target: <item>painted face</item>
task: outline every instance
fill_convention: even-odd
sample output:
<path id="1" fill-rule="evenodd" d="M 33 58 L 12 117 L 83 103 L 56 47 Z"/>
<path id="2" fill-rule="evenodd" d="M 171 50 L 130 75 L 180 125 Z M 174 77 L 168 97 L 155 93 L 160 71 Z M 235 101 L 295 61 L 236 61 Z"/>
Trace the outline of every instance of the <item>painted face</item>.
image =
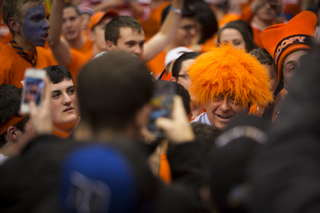
<path id="1" fill-rule="evenodd" d="M 195 59 L 188 59 L 190 60 L 186 60 L 182 62 L 181 70 L 180 70 L 178 79 L 177 83 L 181 84 L 183 87 L 189 91 L 190 87 L 191 81 L 188 74 L 187 73 L 189 67 Z M 194 99 L 195 98 L 191 97 L 192 101 L 194 101 Z"/>
<path id="2" fill-rule="evenodd" d="M 72 128 L 76 123 L 78 119 L 78 115 L 77 100 L 75 92 L 76 92 L 74 84 L 72 80 L 69 80 L 65 79 L 61 82 L 56 84 L 51 84 L 52 90 L 52 96 L 51 100 L 52 110 L 52 117 L 54 125 L 55 128 L 59 130 L 68 130 Z"/>
<path id="3" fill-rule="evenodd" d="M 282 69 L 283 74 L 283 78 L 285 89 L 288 90 L 288 85 L 296 72 L 300 64 L 300 59 L 302 56 L 307 54 L 307 51 L 303 50 L 298 50 L 288 55 L 285 59 L 283 63 L 283 71 Z"/>
<path id="4" fill-rule="evenodd" d="M 48 36 L 48 31 L 50 27 L 50 26 L 47 19 L 46 6 L 45 4 L 37 4 L 39 5 L 32 6 L 27 9 L 25 17 L 23 21 L 22 30 L 24 35 L 26 39 L 37 46 L 43 46 L 47 40 Z"/>
<path id="5" fill-rule="evenodd" d="M 93 31 L 91 31 L 92 34 L 91 39 L 93 43 L 97 48 L 98 50 L 102 51 L 106 51 L 107 49 L 106 43 L 105 40 L 105 30 L 107 23 L 109 23 L 112 19 L 112 17 L 108 16 L 110 17 L 106 16 L 108 17 L 104 17 L 97 25 L 96 24 Z"/>
<path id="6" fill-rule="evenodd" d="M 122 50 L 128 52 L 134 56 L 137 57 L 141 58 L 143 53 L 143 49 L 145 41 L 145 36 L 143 30 L 140 34 L 137 30 L 134 30 L 130 28 L 120 28 L 120 37 L 117 42 L 117 46 L 113 45 L 113 49 L 116 50 Z"/>
<path id="7" fill-rule="evenodd" d="M 246 48 L 245 47 L 246 45 L 244 40 L 242 36 L 238 30 L 230 28 L 225 28 L 220 34 L 220 43 L 229 43 L 235 47 L 236 48 L 241 50 Z"/>
<path id="8" fill-rule="evenodd" d="M 174 43 L 178 45 L 176 46 L 187 46 L 191 44 L 192 43 L 192 39 L 196 36 L 197 32 L 196 30 L 197 28 L 197 23 L 194 19 L 190 18 L 182 18 L 180 24 L 179 28 L 176 34 L 176 36 L 174 40 Z"/>
<path id="9" fill-rule="evenodd" d="M 237 115 L 241 113 L 248 113 L 249 111 L 249 106 L 243 106 L 239 103 L 235 101 L 232 97 L 227 97 L 223 95 L 222 95 L 213 100 L 208 101 L 204 106 L 206 110 L 208 117 L 209 120 L 212 126 L 214 126 L 220 129 L 225 129 L 230 121 L 232 119 Z"/>
<path id="10" fill-rule="evenodd" d="M 75 9 L 71 7 L 67 7 L 69 8 L 65 8 L 63 12 L 63 18 L 62 33 L 68 42 L 69 41 L 76 39 L 81 36 L 82 28 L 82 20 L 80 15 L 78 15 Z"/>

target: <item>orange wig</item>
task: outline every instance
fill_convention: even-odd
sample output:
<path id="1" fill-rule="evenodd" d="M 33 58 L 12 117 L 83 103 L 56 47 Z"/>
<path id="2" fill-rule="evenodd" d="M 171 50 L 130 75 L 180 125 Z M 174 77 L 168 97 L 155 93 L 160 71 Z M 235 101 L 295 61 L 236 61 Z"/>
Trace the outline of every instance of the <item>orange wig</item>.
<path id="1" fill-rule="evenodd" d="M 268 83 L 270 79 L 265 68 L 259 63 L 259 61 L 243 50 L 239 50 L 233 47 L 229 44 L 225 44 L 199 56 L 189 68 L 188 73 L 192 82 L 191 87 L 191 95 L 194 95 L 198 102 L 204 104 L 211 100 L 213 100 L 222 94 L 228 97 L 234 97 L 235 101 L 240 102 L 243 106 L 257 103 L 264 106 L 273 101 L 272 93 L 270 90 Z"/>

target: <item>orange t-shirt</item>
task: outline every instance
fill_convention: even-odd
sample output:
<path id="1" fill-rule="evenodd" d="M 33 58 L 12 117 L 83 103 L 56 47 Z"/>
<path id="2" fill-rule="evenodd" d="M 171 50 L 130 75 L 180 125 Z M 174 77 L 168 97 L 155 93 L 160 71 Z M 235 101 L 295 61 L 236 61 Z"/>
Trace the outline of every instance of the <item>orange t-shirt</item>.
<path id="1" fill-rule="evenodd" d="M 166 52 L 164 51 L 162 51 L 152 59 L 146 63 L 146 64 L 155 77 L 157 77 L 161 74 L 165 67 L 165 62 Z"/>
<path id="2" fill-rule="evenodd" d="M 70 48 L 77 51 L 78 51 L 83 54 L 87 55 L 89 55 L 87 54 L 92 55 L 92 48 L 93 50 L 92 42 L 87 35 L 83 34 L 84 37 L 85 35 L 86 40 L 85 44 L 80 48 Z"/>
<path id="3" fill-rule="evenodd" d="M 0 85 L 4 83 L 9 84 L 13 84 L 21 89 L 22 87 L 21 81 L 24 79 L 24 73 L 27 68 L 33 68 L 32 64 L 25 59 L 20 56 L 9 44 L 0 47 L 0 56 L 1 54 L 0 61 L 1 66 L 0 69 Z M 56 63 L 54 59 L 47 50 L 41 47 L 36 47 L 37 52 L 38 56 L 37 61 L 35 68 L 40 69 L 47 67 L 47 66 L 56 65 Z"/>

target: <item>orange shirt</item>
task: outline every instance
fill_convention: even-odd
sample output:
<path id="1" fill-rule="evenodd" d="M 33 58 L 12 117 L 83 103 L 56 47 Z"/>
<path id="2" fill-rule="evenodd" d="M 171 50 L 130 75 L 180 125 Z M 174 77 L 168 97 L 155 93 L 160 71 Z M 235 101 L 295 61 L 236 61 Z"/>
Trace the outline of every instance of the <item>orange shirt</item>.
<path id="1" fill-rule="evenodd" d="M 21 89 L 22 87 L 21 81 L 24 79 L 24 73 L 27 68 L 33 68 L 32 64 L 25 59 L 20 56 L 9 44 L 0 47 L 0 56 L 1 54 L 0 61 L 1 66 L 0 69 L 0 85 L 4 83 L 9 84 L 13 84 Z M 54 59 L 47 50 L 41 47 L 36 47 L 37 52 L 38 56 L 37 61 L 35 68 L 40 69 L 47 67 L 47 66 L 56 65 L 56 63 Z"/>
<path id="2" fill-rule="evenodd" d="M 160 164 L 159 177 L 162 180 L 166 183 L 168 184 L 171 183 L 172 180 L 170 166 L 167 158 L 167 154 L 161 154 Z"/>
<path id="3" fill-rule="evenodd" d="M 0 47 L 1 47 L 8 44 L 12 39 L 12 36 L 10 32 L 8 35 L 7 33 L 7 35 L 2 37 L 0 43 Z"/>
<path id="4" fill-rule="evenodd" d="M 152 73 L 153 71 L 154 76 L 157 77 L 161 74 L 165 67 L 165 61 L 166 53 L 165 51 L 161 51 L 159 54 L 149 61 L 146 64 L 150 70 Z"/>
<path id="5" fill-rule="evenodd" d="M 92 42 L 87 35 L 83 34 L 84 37 L 85 35 L 86 40 L 85 44 L 80 48 L 70 48 L 77 51 L 78 51 L 83 54 L 87 55 L 89 55 L 87 54 L 92 55 L 92 51 L 93 47 L 92 46 Z"/>

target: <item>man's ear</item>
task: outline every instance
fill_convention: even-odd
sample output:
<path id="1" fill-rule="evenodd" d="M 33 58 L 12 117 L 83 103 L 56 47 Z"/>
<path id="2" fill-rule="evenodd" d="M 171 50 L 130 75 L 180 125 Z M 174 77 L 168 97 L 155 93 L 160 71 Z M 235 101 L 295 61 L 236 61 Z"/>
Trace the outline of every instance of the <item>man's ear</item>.
<path id="1" fill-rule="evenodd" d="M 172 83 L 173 82 L 177 82 L 177 78 L 173 76 L 171 78 Z"/>
<path id="2" fill-rule="evenodd" d="M 115 46 L 113 42 L 109 40 L 107 40 L 106 43 L 107 51 L 112 51 L 113 50 Z"/>
<path id="3" fill-rule="evenodd" d="M 8 127 L 7 131 L 7 135 L 11 140 L 16 141 L 18 137 L 18 131 L 17 133 L 18 129 L 16 127 L 12 126 Z"/>
<path id="4" fill-rule="evenodd" d="M 20 32 L 20 27 L 21 25 L 16 21 L 15 21 L 14 17 L 12 17 L 8 19 L 8 25 L 11 30 L 17 33 Z"/>
<path id="5" fill-rule="evenodd" d="M 90 30 L 88 33 L 88 38 L 89 36 L 90 41 L 95 42 L 95 33 Z"/>

